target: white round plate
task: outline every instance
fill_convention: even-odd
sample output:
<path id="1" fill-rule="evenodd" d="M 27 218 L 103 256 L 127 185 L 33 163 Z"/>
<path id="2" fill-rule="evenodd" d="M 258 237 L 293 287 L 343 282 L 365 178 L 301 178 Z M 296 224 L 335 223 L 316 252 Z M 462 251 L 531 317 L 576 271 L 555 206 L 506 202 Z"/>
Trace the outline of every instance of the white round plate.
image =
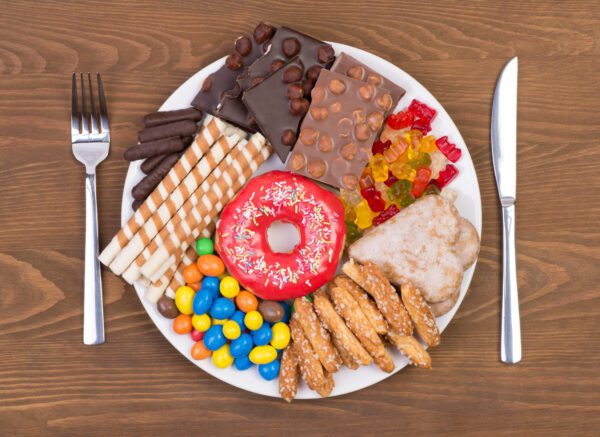
<path id="1" fill-rule="evenodd" d="M 398 104 L 398 108 L 405 108 L 415 98 L 436 109 L 438 113 L 432 124 L 432 134 L 438 137 L 446 134 L 462 151 L 462 156 L 456 165 L 460 173 L 449 186 L 459 194 L 455 204 L 460 213 L 474 225 L 481 236 L 482 221 L 480 191 L 476 174 L 469 152 L 459 131 L 450 117 L 441 105 L 425 87 L 400 68 L 377 56 L 357 48 L 341 44 L 332 43 L 337 54 L 345 52 L 371 67 L 404 88 L 406 92 Z M 173 346 L 184 356 L 194 364 L 218 379 L 241 389 L 267 396 L 279 397 L 277 379 L 267 382 L 261 378 L 255 366 L 248 370 L 241 372 L 232 367 L 225 369 L 216 368 L 210 359 L 199 361 L 193 360 L 190 353 L 193 342 L 189 335 L 177 335 L 172 329 L 172 321 L 161 316 L 154 305 L 144 298 L 145 287 L 136 282 L 135 289 L 145 309 L 157 327 Z M 335 385 L 331 396 L 347 394 L 375 384 L 391 376 L 372 365 L 368 367 L 362 367 L 354 371 L 344 368 L 334 375 Z M 161 106 L 160 111 L 182 109 L 190 106 L 192 100 L 199 90 L 204 78 L 224 64 L 225 56 L 202 69 L 180 86 Z M 130 164 L 124 187 L 121 218 L 124 225 L 133 212 L 131 208 L 131 188 L 144 176 L 140 169 L 141 161 L 137 161 Z M 458 302 L 452 310 L 436 320 L 440 331 L 444 330 L 452 319 L 465 296 L 475 269 L 474 265 L 465 273 Z M 274 153 L 259 169 L 256 175 L 272 170 L 283 169 L 283 165 Z M 396 373 L 408 364 L 407 359 L 394 349 L 392 353 L 396 367 L 392 374 Z M 296 398 L 303 399 L 319 398 L 318 394 L 308 389 L 302 382 Z"/>

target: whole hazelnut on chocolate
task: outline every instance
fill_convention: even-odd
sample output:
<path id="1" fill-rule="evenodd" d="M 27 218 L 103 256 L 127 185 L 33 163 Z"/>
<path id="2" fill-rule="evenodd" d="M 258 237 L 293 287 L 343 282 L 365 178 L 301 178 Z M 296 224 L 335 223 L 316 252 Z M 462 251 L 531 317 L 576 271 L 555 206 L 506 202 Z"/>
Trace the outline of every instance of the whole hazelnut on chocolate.
<path id="1" fill-rule="evenodd" d="M 277 71 L 285 65 L 285 63 L 284 61 L 280 59 L 276 59 L 271 63 L 270 70 L 271 72 L 275 72 Z"/>
<path id="2" fill-rule="evenodd" d="M 286 83 L 296 82 L 301 80 L 303 72 L 301 68 L 298 66 L 293 65 L 288 67 L 287 67 L 283 75 L 283 81 Z"/>
<path id="3" fill-rule="evenodd" d="M 327 64 L 334 60 L 335 57 L 333 48 L 329 45 L 323 45 L 318 49 L 317 56 L 318 60 L 323 64 Z"/>
<path id="4" fill-rule="evenodd" d="M 311 93 L 312 103 L 315 104 L 319 104 L 324 100 L 326 93 L 325 89 L 321 86 L 317 86 L 312 89 Z"/>
<path id="5" fill-rule="evenodd" d="M 383 81 L 381 76 L 379 74 L 373 73 L 371 75 L 370 73 L 365 81 L 375 86 L 379 86 L 381 85 Z"/>
<path id="6" fill-rule="evenodd" d="M 309 106 L 309 101 L 304 98 L 300 98 L 296 99 L 291 99 L 290 102 L 290 110 L 292 114 L 297 115 L 301 115 L 305 114 L 308 110 Z"/>
<path id="7" fill-rule="evenodd" d="M 290 37 L 283 40 L 281 48 L 283 53 L 286 57 L 290 58 L 296 55 L 300 51 L 301 45 L 297 38 Z"/>
<path id="8" fill-rule="evenodd" d="M 364 123 L 360 123 L 355 126 L 354 130 L 354 134 L 356 138 L 360 141 L 364 141 L 368 139 L 370 135 L 369 129 L 367 125 Z"/>
<path id="9" fill-rule="evenodd" d="M 310 113 L 314 120 L 325 120 L 328 116 L 328 109 L 324 107 L 320 107 L 313 104 L 310 108 Z"/>
<path id="10" fill-rule="evenodd" d="M 286 90 L 286 94 L 288 98 L 293 99 L 301 98 L 304 96 L 304 92 L 302 86 L 296 83 L 292 83 L 288 85 Z"/>
<path id="11" fill-rule="evenodd" d="M 266 41 L 270 39 L 273 35 L 275 31 L 274 27 L 264 23 L 265 22 L 260 22 L 257 26 L 254 31 L 254 38 L 257 43 L 261 44 Z"/>
<path id="12" fill-rule="evenodd" d="M 294 131 L 290 129 L 286 129 L 282 134 L 281 139 L 282 144 L 289 146 L 293 146 L 296 141 L 296 135 Z"/>
<path id="13" fill-rule="evenodd" d="M 307 171 L 313 178 L 320 178 L 326 173 L 327 169 L 326 163 L 322 160 L 318 159 L 315 161 L 313 161 L 309 163 L 308 162 Z"/>
<path id="14" fill-rule="evenodd" d="M 299 152 L 293 152 L 291 156 L 289 161 L 290 165 L 293 170 L 297 171 L 303 168 L 306 162 L 306 159 L 304 155 Z"/>
<path id="15" fill-rule="evenodd" d="M 353 160 L 355 158 L 357 150 L 357 147 L 355 143 L 350 142 L 341 147 L 340 151 L 340 155 L 345 159 L 349 161 Z"/>
<path id="16" fill-rule="evenodd" d="M 319 137 L 318 143 L 318 147 L 320 151 L 325 153 L 329 152 L 334 149 L 333 148 L 333 141 L 331 137 L 327 134 L 321 134 Z"/>
<path id="17" fill-rule="evenodd" d="M 359 179 L 356 175 L 350 173 L 346 174 L 342 177 L 342 182 L 345 188 L 350 190 L 354 190 L 358 185 L 359 181 Z"/>
<path id="18" fill-rule="evenodd" d="M 226 59 L 226 67 L 232 70 L 236 70 L 240 69 L 243 65 L 243 60 L 241 55 L 237 52 L 232 52 Z"/>
<path id="19" fill-rule="evenodd" d="M 316 130 L 307 127 L 302 129 L 299 136 L 301 142 L 305 145 L 310 145 L 314 144 L 315 140 L 317 139 L 318 133 Z"/>
<path id="20" fill-rule="evenodd" d="M 306 75 L 307 79 L 308 79 L 314 83 L 315 82 L 316 82 L 323 67 L 319 65 L 314 65 L 308 69 L 306 73 Z"/>
<path id="21" fill-rule="evenodd" d="M 213 83 L 214 80 L 213 75 L 208 75 L 210 76 L 206 77 L 202 84 L 201 88 L 201 92 L 208 92 L 212 89 Z"/>
<path id="22" fill-rule="evenodd" d="M 333 79 L 329 82 L 328 86 L 329 90 L 334 94 L 338 95 L 344 93 L 345 89 L 346 91 L 346 86 L 344 82 L 338 79 Z"/>
<path id="23" fill-rule="evenodd" d="M 242 36 L 235 40 L 235 50 L 242 56 L 246 56 L 251 52 L 252 48 L 252 44 L 251 39 L 245 36 Z"/>
<path id="24" fill-rule="evenodd" d="M 361 81 L 365 73 L 365 71 L 363 67 L 358 65 L 357 65 L 350 67 L 347 71 L 347 76 Z"/>
<path id="25" fill-rule="evenodd" d="M 373 96 L 375 92 L 374 86 L 370 84 L 366 84 L 360 87 L 358 92 L 359 94 L 364 100 L 369 101 Z"/>
<path id="26" fill-rule="evenodd" d="M 308 79 L 306 79 L 302 81 L 302 87 L 304 91 L 304 95 L 307 97 L 311 94 L 311 90 L 313 89 L 314 84 L 315 83 Z"/>

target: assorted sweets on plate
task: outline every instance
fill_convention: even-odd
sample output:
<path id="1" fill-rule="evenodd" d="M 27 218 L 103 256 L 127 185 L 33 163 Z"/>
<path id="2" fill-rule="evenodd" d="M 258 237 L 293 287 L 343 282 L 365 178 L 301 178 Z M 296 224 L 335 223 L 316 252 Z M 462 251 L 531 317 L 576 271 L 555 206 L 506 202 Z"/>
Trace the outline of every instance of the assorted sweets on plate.
<path id="1" fill-rule="evenodd" d="M 372 365 L 389 374 L 399 367 L 390 349 L 396 349 L 417 367 L 429 368 L 432 360 L 425 348 L 441 343 L 435 317 L 447 313 L 457 301 L 464 271 L 476 260 L 480 239 L 473 225 L 459 215 L 445 187 L 459 172 L 454 164 L 462 154 L 447 136 L 437 137 L 430 133 L 438 111 L 416 98 L 403 105 L 404 89 L 376 69 L 343 52 L 336 55 L 332 45 L 289 28 L 260 23 L 250 36 L 238 36 L 223 65 L 198 84 L 199 92 L 190 98 L 193 107 L 147 115 L 136 145 L 125 151 L 125 159 L 138 162 L 146 175 L 133 187 L 133 213 L 99 256 L 100 261 L 129 283 L 145 286 L 145 299 L 156 305 L 156 311 L 172 322 L 171 331 L 189 338 L 189 357 L 220 369 L 234 367 L 244 379 L 252 366 L 265 381 L 278 380 L 280 395 L 289 402 L 296 397 L 300 380 L 321 396 L 329 396 L 335 386 L 335 373 Z M 275 249 L 269 232 L 277 222 L 292 225 L 298 233 L 298 243 L 283 250 Z M 274 151 L 280 169 L 254 175 Z"/>

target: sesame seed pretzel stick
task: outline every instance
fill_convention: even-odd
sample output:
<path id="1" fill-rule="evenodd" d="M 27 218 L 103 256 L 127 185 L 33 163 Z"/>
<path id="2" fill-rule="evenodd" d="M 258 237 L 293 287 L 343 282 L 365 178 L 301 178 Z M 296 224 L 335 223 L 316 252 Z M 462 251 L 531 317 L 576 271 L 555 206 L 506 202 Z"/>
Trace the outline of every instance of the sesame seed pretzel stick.
<path id="1" fill-rule="evenodd" d="M 208 216 L 213 220 L 218 215 L 223 207 L 232 198 L 224 193 L 229 186 L 236 193 L 270 154 L 270 147 L 263 147 L 255 142 L 255 134 L 248 143 L 250 147 L 240 149 L 239 157 L 233 160 L 232 164 L 219 177 L 213 172 L 216 180 L 212 184 L 208 180 L 201 184 L 206 194 L 198 206 L 192 210 L 191 214 L 187 216 L 185 221 L 180 222 L 175 232 L 170 234 L 163 245 L 159 248 L 141 268 L 142 274 L 152 279 L 154 273 L 167 258 L 174 252 L 175 248 L 183 243 L 197 226 L 203 217 Z M 264 145 L 264 137 L 259 135 L 262 141 Z"/>
<path id="2" fill-rule="evenodd" d="M 401 294 L 402 300 L 415 326 L 417 332 L 426 344 L 431 347 L 439 345 L 441 338 L 436 322 L 429 305 L 425 300 L 419 290 L 409 281 L 408 281 L 401 286 Z"/>
<path id="3" fill-rule="evenodd" d="M 187 204 L 186 200 L 195 192 L 197 188 L 240 140 L 238 135 L 223 136 L 219 138 L 197 164 L 156 211 L 152 215 L 120 252 L 110 265 L 111 270 L 116 274 L 120 275 L 135 259 L 152 240 L 157 233 L 170 221 L 175 217 L 185 217 L 187 210 L 181 206 Z"/>
<path id="4" fill-rule="evenodd" d="M 117 233 L 102 252 L 98 258 L 104 265 L 108 266 L 133 236 L 167 198 L 169 195 L 212 145 L 223 133 L 228 125 L 218 118 L 210 117 L 198 134 L 195 140 L 164 178 L 127 222 Z"/>

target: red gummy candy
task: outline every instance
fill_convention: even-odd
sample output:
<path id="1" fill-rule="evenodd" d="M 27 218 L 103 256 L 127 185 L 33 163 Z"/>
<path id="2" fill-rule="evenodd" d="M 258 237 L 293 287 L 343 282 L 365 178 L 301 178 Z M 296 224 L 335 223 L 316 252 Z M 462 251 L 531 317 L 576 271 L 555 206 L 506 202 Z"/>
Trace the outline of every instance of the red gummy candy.
<path id="1" fill-rule="evenodd" d="M 445 156 L 452 162 L 457 162 L 460 158 L 462 154 L 461 149 L 456 148 L 454 149 Z"/>
<path id="2" fill-rule="evenodd" d="M 432 180 L 432 183 L 436 185 L 440 190 L 444 187 L 455 178 L 458 174 L 458 170 L 455 166 L 451 164 L 447 164 L 444 170 L 440 171 L 439 175 L 437 179 Z"/>
<path id="3" fill-rule="evenodd" d="M 388 207 L 388 208 L 381 212 L 378 216 L 373 218 L 372 223 L 373 227 L 381 224 L 388 220 L 399 212 L 399 208 L 395 205 L 397 204 L 393 204 Z"/>
<path id="4" fill-rule="evenodd" d="M 423 135 L 427 135 L 431 130 L 431 121 L 423 118 L 418 118 L 414 120 L 410 129 L 422 131 Z"/>
<path id="5" fill-rule="evenodd" d="M 373 155 L 377 154 L 381 154 L 391 146 L 391 141 L 389 140 L 385 142 L 379 141 L 381 140 L 377 140 L 373 143 L 372 147 L 372 151 Z"/>
<path id="6" fill-rule="evenodd" d="M 413 113 L 408 111 L 401 111 L 395 114 L 391 114 L 387 119 L 386 122 L 389 127 L 395 130 L 403 129 L 411 125 L 414 117 Z"/>
<path id="7" fill-rule="evenodd" d="M 409 106 L 408 110 L 413 114 L 415 118 L 420 118 L 426 120 L 430 122 L 433 120 L 437 113 L 437 111 L 425 104 L 415 99 L 413 99 Z"/>
<path id="8" fill-rule="evenodd" d="M 428 168 L 419 168 L 416 173 L 415 179 L 413 181 L 413 185 L 411 191 L 414 197 L 417 198 L 421 196 L 425 190 L 428 184 L 429 180 L 431 176 L 431 170 Z"/>
<path id="9" fill-rule="evenodd" d="M 398 182 L 398 178 L 395 177 L 391 171 L 388 171 L 388 179 L 383 183 L 387 186 L 392 186 L 397 180 Z"/>
<path id="10" fill-rule="evenodd" d="M 373 186 L 361 189 L 361 193 L 362 197 L 366 200 L 371 210 L 375 212 L 379 212 L 385 210 L 385 202 L 382 198 L 380 192 Z"/>
<path id="11" fill-rule="evenodd" d="M 461 157 L 462 153 L 460 149 L 456 148 L 456 145 L 450 142 L 449 141 L 447 136 L 443 136 L 436 140 L 436 145 L 439 150 L 452 162 L 456 162 Z"/>

